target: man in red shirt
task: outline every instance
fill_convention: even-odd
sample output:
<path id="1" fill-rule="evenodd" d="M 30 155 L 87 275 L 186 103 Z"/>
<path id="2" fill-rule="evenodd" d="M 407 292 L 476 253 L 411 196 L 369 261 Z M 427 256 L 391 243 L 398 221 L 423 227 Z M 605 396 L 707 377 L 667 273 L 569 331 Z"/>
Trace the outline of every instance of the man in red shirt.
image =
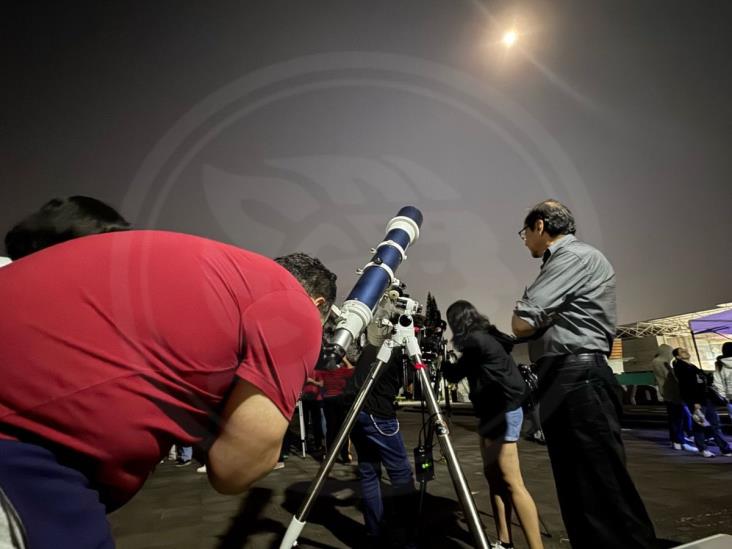
<path id="1" fill-rule="evenodd" d="M 221 493 L 238 493 L 271 470 L 304 380 L 313 370 L 320 348 L 322 323 L 335 297 L 335 277 L 318 260 L 296 253 L 274 261 L 239 248 L 193 236 L 157 231 L 127 231 L 89 236 L 57 244 L 23 258 L 0 270 L 0 300 L 7 311 L 0 320 L 0 485 L 24 525 L 28 547 L 113 547 L 104 513 L 120 507 L 136 493 L 173 441 L 200 446 L 207 452 L 209 480 Z"/>

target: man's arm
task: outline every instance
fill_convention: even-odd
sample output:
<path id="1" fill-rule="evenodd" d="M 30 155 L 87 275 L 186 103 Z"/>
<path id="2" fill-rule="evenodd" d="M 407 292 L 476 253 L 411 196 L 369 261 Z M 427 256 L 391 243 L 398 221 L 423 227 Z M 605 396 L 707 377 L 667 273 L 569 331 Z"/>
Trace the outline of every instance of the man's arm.
<path id="1" fill-rule="evenodd" d="M 307 376 L 311 375 L 321 346 L 322 328 L 317 310 L 310 298 L 300 291 L 284 290 L 267 293 L 249 306 L 242 319 L 245 337 L 245 344 L 231 393 L 224 404 L 220 433 L 209 450 L 207 471 L 212 485 L 217 491 L 230 494 L 242 492 L 272 469 L 278 458 L 283 437 Z"/>
<path id="2" fill-rule="evenodd" d="M 257 480 L 272 470 L 279 456 L 283 437 L 288 427 L 289 423 L 274 403 L 253 385 L 243 380 L 238 379 L 225 405 L 220 433 L 209 450 L 207 470 L 209 480 L 214 489 L 223 494 L 234 494 L 241 493 Z"/>
<path id="3" fill-rule="evenodd" d="M 306 383 L 310 383 L 317 386 L 322 388 L 324 385 L 324 383 L 322 379 L 317 377 L 307 377 L 306 379 Z"/>
<path id="4" fill-rule="evenodd" d="M 528 322 L 518 316 L 517 316 L 515 312 L 512 316 L 511 325 L 512 331 L 514 335 L 520 338 L 530 337 L 538 330 Z"/>
<path id="5" fill-rule="evenodd" d="M 526 289 L 522 298 L 516 304 L 512 318 L 512 332 L 518 337 L 529 337 L 539 330 L 553 324 L 556 311 L 583 286 L 586 280 L 587 273 L 583 260 L 574 254 L 565 252 L 552 258 L 544 267 L 532 285 Z"/>
<path id="6" fill-rule="evenodd" d="M 727 396 L 723 379 L 722 372 L 724 370 L 715 369 L 712 380 L 713 382 L 712 384 L 713 386 L 721 396 L 725 397 Z"/>

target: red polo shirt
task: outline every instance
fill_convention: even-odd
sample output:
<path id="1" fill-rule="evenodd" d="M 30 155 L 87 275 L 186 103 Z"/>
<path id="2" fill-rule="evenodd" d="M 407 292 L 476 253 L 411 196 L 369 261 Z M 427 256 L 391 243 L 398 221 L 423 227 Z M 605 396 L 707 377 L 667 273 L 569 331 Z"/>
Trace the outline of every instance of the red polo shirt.
<path id="1" fill-rule="evenodd" d="M 312 373 L 320 349 L 322 329 L 317 309 L 296 279 L 272 260 L 236 247 L 193 236 L 159 231 L 130 231 L 84 237 L 48 248 L 0 269 L 0 342 L 0 438 L 42 444 L 86 474 L 109 508 L 117 507 L 134 495 L 171 443 L 194 444 L 216 432 L 215 417 L 236 376 L 261 389 L 289 419 L 307 375 Z"/>

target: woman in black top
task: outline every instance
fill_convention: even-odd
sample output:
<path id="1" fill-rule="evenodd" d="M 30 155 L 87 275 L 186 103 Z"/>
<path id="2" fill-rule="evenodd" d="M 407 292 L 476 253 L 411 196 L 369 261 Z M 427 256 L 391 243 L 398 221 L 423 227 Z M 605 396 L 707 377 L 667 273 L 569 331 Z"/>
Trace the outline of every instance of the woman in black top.
<path id="1" fill-rule="evenodd" d="M 470 398 L 479 421 L 478 429 L 485 476 L 489 484 L 494 518 L 499 540 L 495 548 L 512 547 L 511 512 L 515 508 L 530 549 L 542 548 L 537 510 L 533 500 L 526 488 L 521 475 L 517 447 L 523 416 L 521 405 L 526 392 L 526 386 L 510 354 L 514 340 L 497 329 L 467 301 L 458 300 L 447 309 L 447 320 L 453 335 L 453 346 L 462 354 L 457 364 L 443 364 L 443 375 L 449 382 L 456 382 L 467 377 L 470 388 Z"/>

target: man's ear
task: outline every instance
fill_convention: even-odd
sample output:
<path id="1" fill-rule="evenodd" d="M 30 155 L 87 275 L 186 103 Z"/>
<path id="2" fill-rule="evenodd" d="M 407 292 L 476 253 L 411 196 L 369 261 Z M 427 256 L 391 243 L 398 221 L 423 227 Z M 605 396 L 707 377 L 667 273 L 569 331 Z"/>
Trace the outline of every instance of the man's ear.
<path id="1" fill-rule="evenodd" d="M 328 312 L 324 313 L 322 309 L 322 305 L 326 302 L 325 298 L 321 296 L 317 296 L 319 297 L 313 298 L 311 296 L 311 300 L 318 310 L 319 314 L 321 318 L 321 323 L 324 327 L 329 315 Z"/>
<path id="2" fill-rule="evenodd" d="M 538 219 L 535 223 L 534 228 L 534 232 L 539 233 L 537 234 L 542 234 L 544 230 L 544 222 L 542 219 Z"/>

